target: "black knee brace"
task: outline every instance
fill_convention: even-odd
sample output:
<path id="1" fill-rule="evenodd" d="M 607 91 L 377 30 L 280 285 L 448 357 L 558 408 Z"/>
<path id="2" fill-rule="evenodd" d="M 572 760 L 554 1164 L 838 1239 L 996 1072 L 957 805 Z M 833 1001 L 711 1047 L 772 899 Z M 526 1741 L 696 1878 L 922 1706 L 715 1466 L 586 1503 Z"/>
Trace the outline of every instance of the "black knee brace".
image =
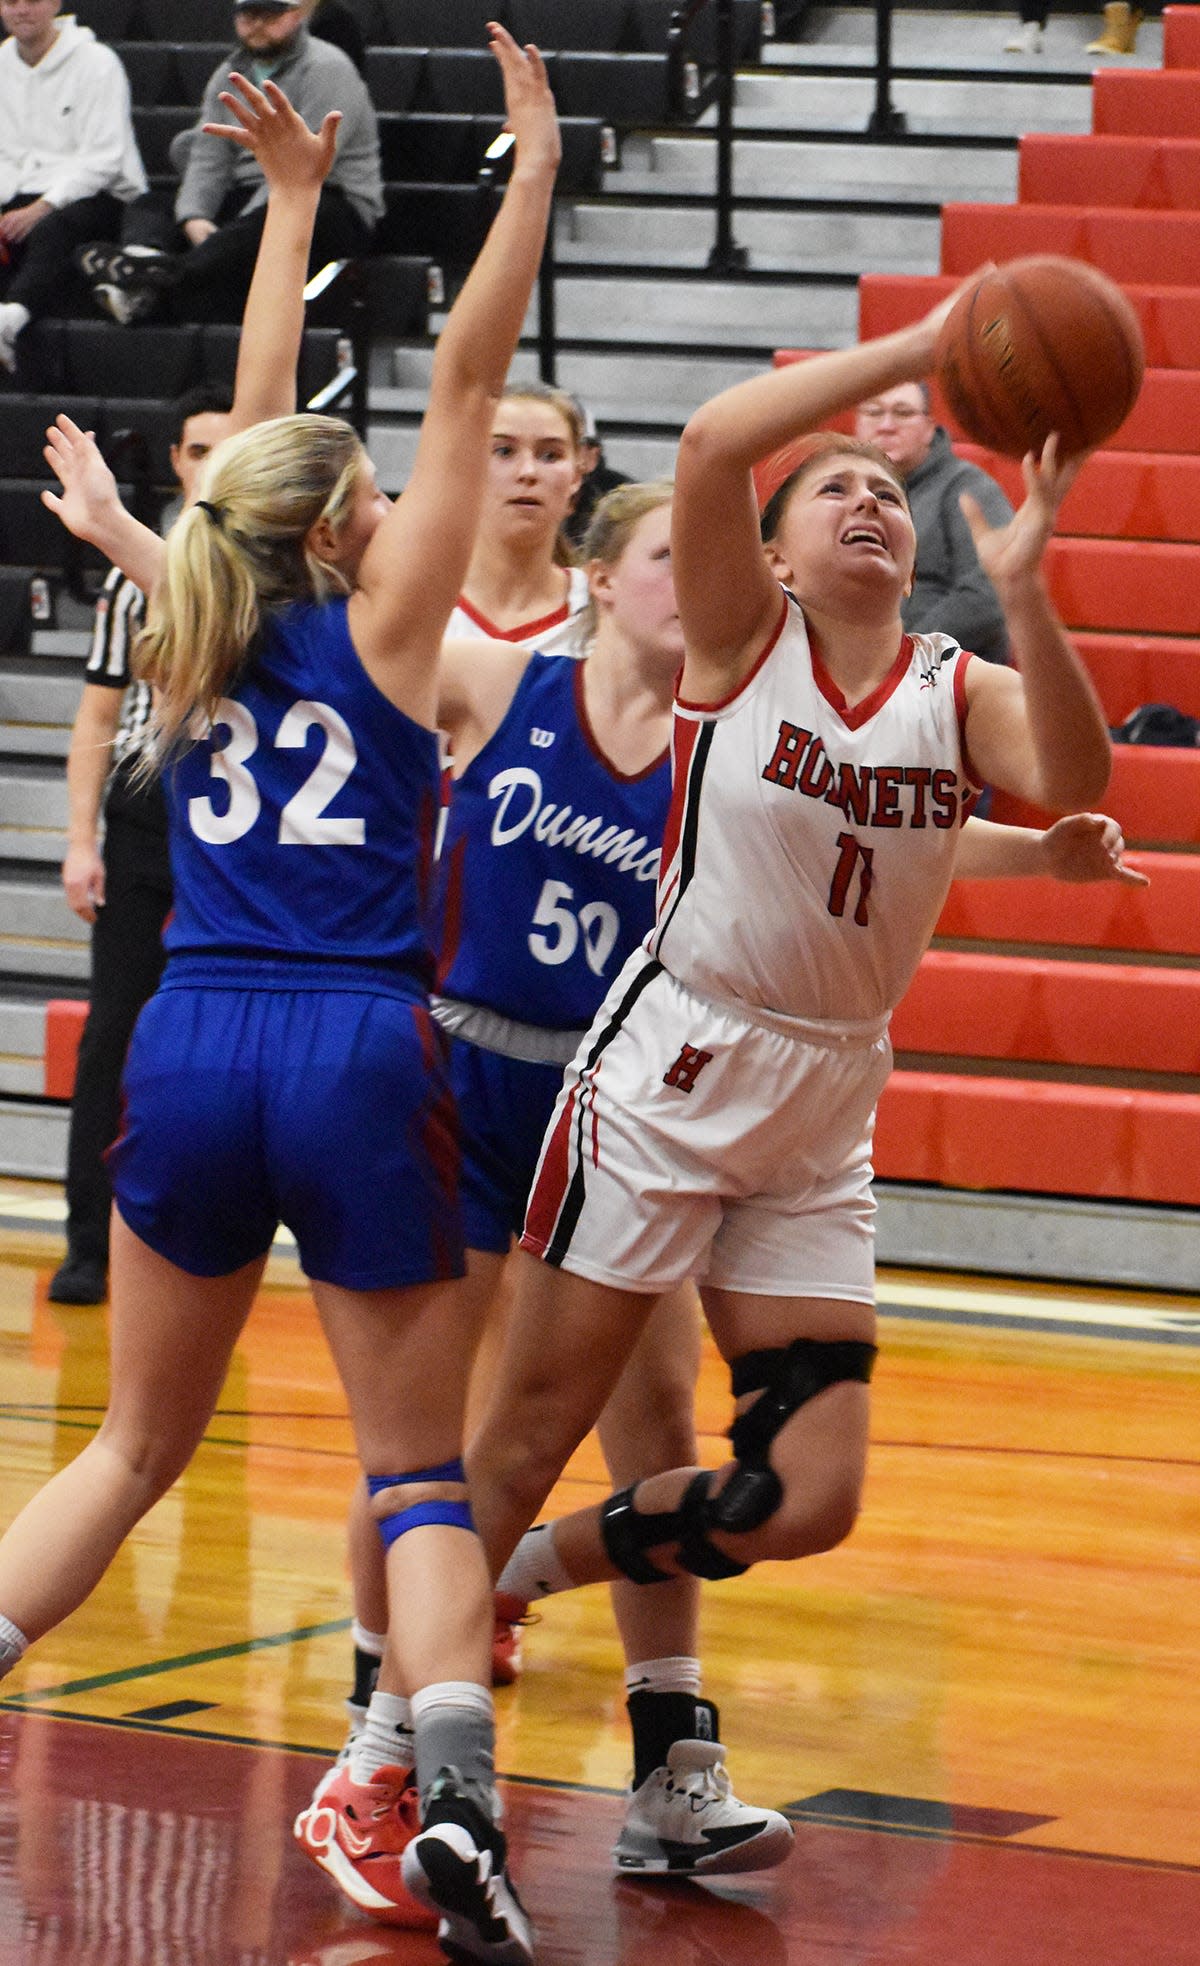
<path id="1" fill-rule="evenodd" d="M 729 1434 L 734 1454 L 734 1469 L 718 1494 L 710 1499 L 714 1474 L 703 1470 L 693 1477 L 676 1510 L 642 1514 L 634 1506 L 636 1485 L 613 1495 L 603 1504 L 600 1527 L 607 1555 L 622 1574 L 641 1585 L 670 1580 L 671 1573 L 658 1568 L 645 1553 L 648 1549 L 674 1543 L 680 1568 L 706 1580 L 720 1580 L 743 1574 L 746 1568 L 711 1543 L 708 1532 L 740 1533 L 758 1528 L 778 1510 L 784 1489 L 769 1461 L 770 1446 L 791 1415 L 828 1386 L 846 1380 L 869 1381 L 876 1353 L 874 1345 L 853 1341 L 830 1342 L 797 1340 L 790 1345 L 746 1354 L 732 1365 L 732 1382 L 735 1398 L 757 1390 L 761 1396 L 735 1420 Z"/>
<path id="2" fill-rule="evenodd" d="M 728 1433 L 734 1452 L 734 1470 L 710 1508 L 709 1527 L 735 1532 L 757 1528 L 778 1510 L 784 1488 L 768 1459 L 771 1444 L 793 1414 L 827 1387 L 845 1380 L 869 1381 L 876 1354 L 874 1345 L 852 1341 L 827 1342 L 800 1339 L 785 1347 L 747 1353 L 732 1364 L 732 1389 L 736 1399 L 758 1390 L 761 1396 L 736 1418 Z"/>

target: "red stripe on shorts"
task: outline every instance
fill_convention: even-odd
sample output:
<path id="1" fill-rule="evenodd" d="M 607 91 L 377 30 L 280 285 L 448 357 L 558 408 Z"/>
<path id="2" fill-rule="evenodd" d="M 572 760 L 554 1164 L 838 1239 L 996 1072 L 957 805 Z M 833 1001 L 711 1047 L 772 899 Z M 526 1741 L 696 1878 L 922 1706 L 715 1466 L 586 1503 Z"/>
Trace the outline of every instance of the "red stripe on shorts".
<path id="1" fill-rule="evenodd" d="M 523 1247 L 535 1249 L 539 1253 L 549 1245 L 568 1187 L 568 1158 L 576 1095 L 573 1088 L 545 1147 L 538 1175 L 528 1203 L 525 1228 L 521 1241 Z"/>

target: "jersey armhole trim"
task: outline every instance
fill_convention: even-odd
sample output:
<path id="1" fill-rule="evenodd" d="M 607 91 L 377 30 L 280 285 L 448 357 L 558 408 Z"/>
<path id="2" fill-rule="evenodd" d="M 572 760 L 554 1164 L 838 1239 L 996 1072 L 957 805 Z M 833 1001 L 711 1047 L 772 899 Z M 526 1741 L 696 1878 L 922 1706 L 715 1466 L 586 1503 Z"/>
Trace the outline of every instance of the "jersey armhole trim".
<path id="1" fill-rule="evenodd" d="M 966 675 L 969 664 L 974 657 L 972 651 L 960 650 L 955 662 L 953 689 L 955 707 L 959 733 L 961 759 L 965 776 L 976 792 L 982 790 L 984 782 L 972 760 L 966 732 L 966 723 L 968 707 L 966 697 Z"/>
<path id="2" fill-rule="evenodd" d="M 676 705 L 681 710 L 695 714 L 710 715 L 725 711 L 747 690 L 776 646 L 786 624 L 790 598 L 786 590 L 781 590 L 780 611 L 773 631 L 747 673 L 725 697 L 712 701 L 696 701 L 676 695 Z"/>

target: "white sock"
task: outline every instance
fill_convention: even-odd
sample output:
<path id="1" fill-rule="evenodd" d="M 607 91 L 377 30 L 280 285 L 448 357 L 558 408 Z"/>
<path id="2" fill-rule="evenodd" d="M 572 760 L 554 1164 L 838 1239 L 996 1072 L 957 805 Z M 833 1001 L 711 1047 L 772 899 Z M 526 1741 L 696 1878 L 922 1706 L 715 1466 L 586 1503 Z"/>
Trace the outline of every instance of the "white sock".
<path id="1" fill-rule="evenodd" d="M 423 1814 L 434 1782 L 444 1769 L 453 1769 L 463 1789 L 492 1820 L 499 1821 L 499 1802 L 494 1790 L 494 1706 L 491 1689 L 475 1682 L 446 1681 L 425 1686 L 412 1695 L 412 1708 L 417 1741 L 417 1777 Z"/>
<path id="2" fill-rule="evenodd" d="M 498 1581 L 497 1588 L 529 1602 L 575 1588 L 575 1584 L 558 1555 L 554 1543 L 554 1523 L 548 1523 L 531 1529 L 524 1534 Z"/>
<path id="3" fill-rule="evenodd" d="M 382 1659 L 386 1645 L 386 1633 L 375 1633 L 368 1630 L 356 1618 L 352 1621 L 351 1636 L 355 1647 L 371 1656 Z"/>
<path id="4" fill-rule="evenodd" d="M 15 1667 L 28 1647 L 29 1641 L 21 1630 L 0 1613 L 0 1679 Z"/>
<path id="5" fill-rule="evenodd" d="M 372 1695 L 363 1726 L 352 1743 L 349 1767 L 351 1780 L 359 1785 L 365 1785 L 380 1768 L 396 1765 L 410 1770 L 415 1760 L 414 1726 L 412 1705 L 405 1697 L 376 1690 Z"/>
<path id="6" fill-rule="evenodd" d="M 13 340 L 28 324 L 31 318 L 30 312 L 22 303 L 9 302 L 0 304 L 0 330 L 8 339 Z"/>
<path id="7" fill-rule="evenodd" d="M 701 1695 L 701 1664 L 698 1658 L 679 1655 L 665 1657 L 627 1665 L 624 1678 L 626 1692 L 675 1693 L 684 1694 L 698 1699 Z"/>

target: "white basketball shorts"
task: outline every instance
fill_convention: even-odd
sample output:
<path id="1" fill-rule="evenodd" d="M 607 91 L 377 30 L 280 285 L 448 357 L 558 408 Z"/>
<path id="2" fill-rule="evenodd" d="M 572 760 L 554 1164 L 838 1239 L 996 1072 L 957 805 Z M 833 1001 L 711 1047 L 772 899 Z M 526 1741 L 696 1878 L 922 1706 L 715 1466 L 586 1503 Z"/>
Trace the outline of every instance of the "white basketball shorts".
<path id="1" fill-rule="evenodd" d="M 641 949 L 625 965 L 570 1066 L 542 1148 L 521 1246 L 566 1271 L 620 1288 L 659 1293 L 687 1279 L 753 1294 L 820 1297 L 870 1303 L 874 1292 L 871 1144 L 875 1106 L 892 1064 L 886 1027 L 821 1026 L 713 1003 L 689 991 Z"/>

